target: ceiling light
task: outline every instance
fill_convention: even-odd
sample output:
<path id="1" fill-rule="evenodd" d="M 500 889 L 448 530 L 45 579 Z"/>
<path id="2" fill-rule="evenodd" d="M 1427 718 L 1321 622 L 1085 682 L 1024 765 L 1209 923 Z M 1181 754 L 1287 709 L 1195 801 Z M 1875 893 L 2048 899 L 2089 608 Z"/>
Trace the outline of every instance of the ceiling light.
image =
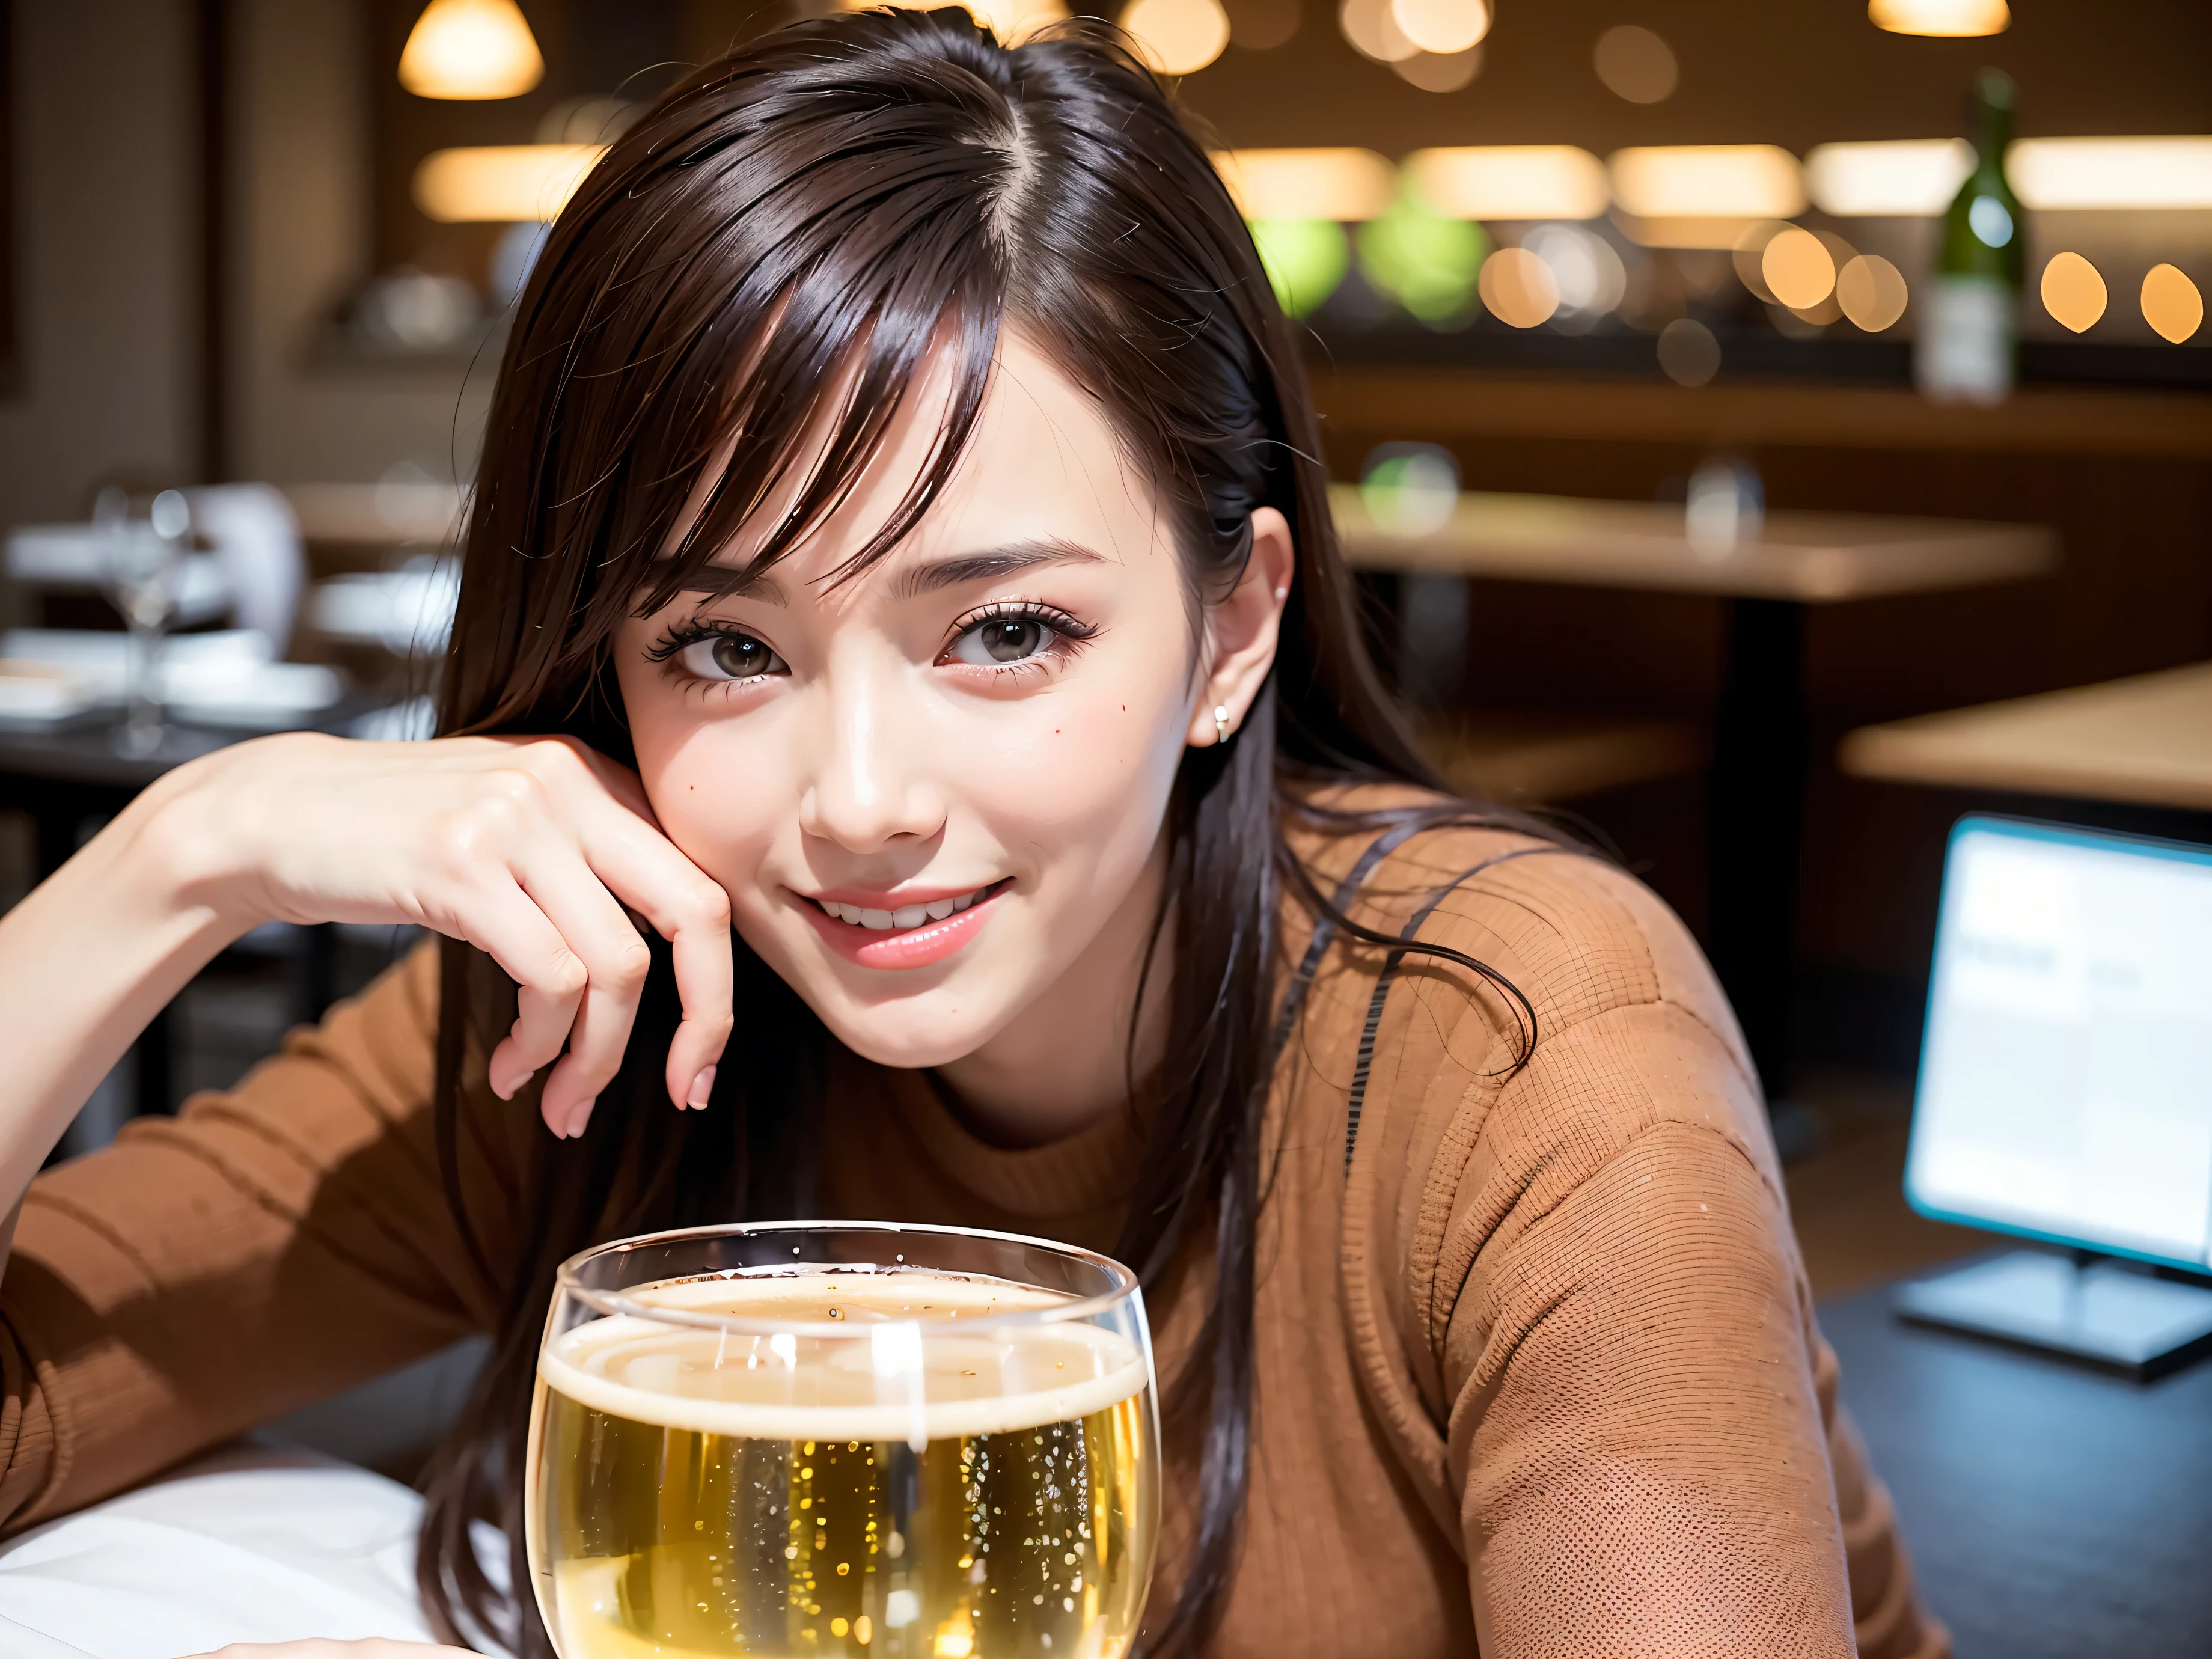
<path id="1" fill-rule="evenodd" d="M 1408 157 L 1406 165 L 1413 188 L 1437 212 L 1462 218 L 1497 221 L 1590 219 L 1604 213 L 1610 192 L 1604 165 L 1593 154 L 1571 145 L 1443 148 L 1421 150 Z"/>
<path id="2" fill-rule="evenodd" d="M 1168 76 L 1182 76 L 1195 73 L 1214 62 L 1229 44 L 1231 25 L 1219 0 L 1133 0 L 1121 15 L 1120 26 L 1133 38 L 1154 72 Z"/>
<path id="3" fill-rule="evenodd" d="M 404 45 L 397 72 L 404 89 L 423 98 L 457 100 L 497 100 L 520 95 L 538 85 L 544 67 L 537 43 L 514 0 L 431 0 L 414 25 Z"/>
<path id="4" fill-rule="evenodd" d="M 2212 208 L 2212 136 L 2030 139 L 2015 142 L 2007 151 L 2007 173 L 2022 204 L 2033 210 L 2198 210 Z"/>
<path id="5" fill-rule="evenodd" d="M 1634 148 L 1615 152 L 1609 162 L 1613 199 L 1626 213 L 1641 219 L 1790 219 L 1803 210 L 1807 201 L 1800 163 L 1790 152 L 1772 145 L 1712 145 Z"/>
<path id="6" fill-rule="evenodd" d="M 1910 35 L 1947 37 L 1987 36 L 2004 32 L 2011 21 L 2007 0 L 1870 0 L 1868 9 L 1870 21 L 1885 31 Z"/>
<path id="7" fill-rule="evenodd" d="M 416 204 L 427 216 L 440 222 L 551 221 L 605 151 L 605 146 L 580 144 L 536 144 L 459 148 L 434 151 L 417 165 L 411 188 Z"/>
<path id="8" fill-rule="evenodd" d="M 1975 150 L 1966 140 L 1957 138 L 1823 144 L 1808 152 L 1804 161 L 1805 181 L 1812 202 L 1825 213 L 1838 216 L 1936 216 L 1946 210 L 1974 164 Z"/>
<path id="9" fill-rule="evenodd" d="M 1243 149 L 1215 153 L 1213 159 L 1241 213 L 1249 220 L 1308 220 L 1358 222 L 1377 218 L 1389 210 L 1397 190 L 1395 171 L 1386 159 L 1373 151 L 1355 148 Z"/>

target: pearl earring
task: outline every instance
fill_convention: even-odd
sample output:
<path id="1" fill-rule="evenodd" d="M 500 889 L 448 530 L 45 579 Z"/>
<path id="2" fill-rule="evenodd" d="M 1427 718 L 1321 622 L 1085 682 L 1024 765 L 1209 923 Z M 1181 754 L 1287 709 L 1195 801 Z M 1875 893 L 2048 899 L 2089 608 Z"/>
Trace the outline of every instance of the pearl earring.
<path id="1" fill-rule="evenodd" d="M 1226 704 L 1217 705 L 1213 712 L 1213 716 L 1217 729 L 1217 745 L 1225 744 L 1230 734 L 1229 728 L 1230 710 Z"/>

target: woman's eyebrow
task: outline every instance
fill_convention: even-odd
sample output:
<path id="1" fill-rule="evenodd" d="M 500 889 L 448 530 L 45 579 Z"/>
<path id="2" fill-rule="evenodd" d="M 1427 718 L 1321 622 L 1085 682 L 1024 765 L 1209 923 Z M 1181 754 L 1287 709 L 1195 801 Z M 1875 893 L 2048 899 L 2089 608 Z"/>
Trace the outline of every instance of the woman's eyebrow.
<path id="1" fill-rule="evenodd" d="M 770 571 L 747 572 L 734 570 L 726 566 L 708 564 L 684 577 L 678 592 L 708 594 L 718 599 L 740 597 L 781 607 L 789 604 L 786 592 Z M 651 591 L 673 574 L 678 562 L 672 560 L 654 560 L 647 568 L 641 586 Z"/>
<path id="2" fill-rule="evenodd" d="M 901 599 L 915 598 L 951 586 L 997 580 L 1024 570 L 1056 564 L 1105 562 L 1103 556 L 1078 544 L 1054 538 L 1018 542 L 943 561 L 910 567 L 896 576 L 892 592 Z"/>

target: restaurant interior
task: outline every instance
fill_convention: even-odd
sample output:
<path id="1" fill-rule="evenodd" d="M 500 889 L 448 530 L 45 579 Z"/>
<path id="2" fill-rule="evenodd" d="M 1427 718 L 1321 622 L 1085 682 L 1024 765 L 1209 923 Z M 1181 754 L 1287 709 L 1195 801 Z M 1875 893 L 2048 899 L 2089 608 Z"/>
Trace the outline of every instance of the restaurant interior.
<path id="1" fill-rule="evenodd" d="M 1619 856 L 1689 923 L 1729 990 L 1765 1091 L 1800 1246 L 1852 1407 L 1893 1496 L 1925 1598 L 1965 1658 L 2212 1652 L 2212 10 L 2194 0 L 1139 0 L 1115 13 L 1205 134 L 1304 343 L 1345 546 L 1383 661 L 1438 769 L 1458 789 L 1563 822 Z M 630 115 L 691 65 L 825 0 L 0 0 L 0 904 L 11 904 L 168 767 L 264 731 L 420 738 L 459 580 L 453 550 L 509 309 L 560 203 Z M 174 1002 L 84 1108 L 58 1158 L 238 1076 L 408 948 L 395 929 L 270 926 L 229 949 Z M 477 1354 L 463 1349 L 273 1431 L 408 1480 Z M 2087 975 L 2079 998 L 2006 989 L 2013 926 Z M 1060 0 L 972 0 L 1002 33 L 1066 16 Z"/>

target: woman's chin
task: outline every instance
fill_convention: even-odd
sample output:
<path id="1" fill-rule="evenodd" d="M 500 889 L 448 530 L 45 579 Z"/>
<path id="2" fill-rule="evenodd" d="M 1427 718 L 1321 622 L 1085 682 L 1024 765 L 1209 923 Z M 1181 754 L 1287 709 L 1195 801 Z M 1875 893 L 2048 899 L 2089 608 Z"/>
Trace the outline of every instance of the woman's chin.
<path id="1" fill-rule="evenodd" d="M 911 999 L 861 1007 L 845 1005 L 832 1007 L 807 998 L 836 1039 L 864 1060 L 894 1069 L 928 1069 L 949 1065 L 977 1051 L 1011 1018 L 981 1019 L 968 1010 L 947 1006 L 950 999 L 927 994 Z"/>

